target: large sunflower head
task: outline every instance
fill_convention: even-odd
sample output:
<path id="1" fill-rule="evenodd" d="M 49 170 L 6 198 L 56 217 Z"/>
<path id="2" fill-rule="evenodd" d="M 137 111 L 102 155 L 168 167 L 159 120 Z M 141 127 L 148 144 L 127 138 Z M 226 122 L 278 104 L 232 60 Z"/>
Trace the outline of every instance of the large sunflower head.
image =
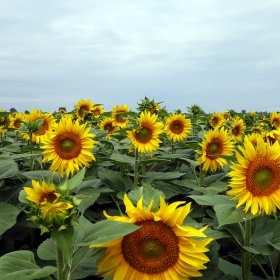
<path id="1" fill-rule="evenodd" d="M 140 153 L 151 152 L 158 150 L 160 142 L 159 136 L 163 131 L 163 123 L 157 121 L 157 115 L 155 114 L 150 115 L 152 114 L 150 112 L 144 111 L 145 112 L 141 112 L 140 116 L 138 119 L 138 128 L 131 131 L 127 131 L 127 135 L 132 144 L 135 149 L 137 148 Z"/>
<path id="2" fill-rule="evenodd" d="M 191 127 L 192 127 L 190 119 L 186 119 L 184 115 L 182 114 L 172 114 L 172 115 L 166 118 L 165 123 L 166 121 L 165 128 L 165 132 L 167 133 L 169 140 L 176 142 L 182 141 L 183 139 L 187 138 L 190 132 Z"/>
<path id="3" fill-rule="evenodd" d="M 264 140 L 270 142 L 272 144 L 277 141 L 280 142 L 280 129 L 278 130 L 274 129 L 276 130 L 272 130 L 268 132 L 266 132 L 264 133 L 264 137 L 262 138 L 266 139 Z"/>
<path id="4" fill-rule="evenodd" d="M 247 140 L 251 142 L 254 146 L 258 146 L 257 145 L 258 138 L 263 138 L 263 136 L 261 134 L 254 132 L 252 133 L 251 133 L 247 135 L 245 135 L 244 140 L 244 141 Z"/>
<path id="5" fill-rule="evenodd" d="M 239 147 L 241 154 L 237 153 L 237 157 L 238 163 L 233 163 L 231 167 L 232 171 L 228 174 L 232 176 L 229 186 L 232 188 L 227 193 L 228 195 L 233 196 L 232 200 L 238 200 L 236 208 L 240 207 L 241 205 L 245 205 L 244 210 L 246 213 L 249 209 L 253 215 L 266 213 L 268 215 L 280 208 L 280 145 L 277 140 L 273 145 L 268 142 L 266 143 L 260 136 L 255 147 L 248 139 L 244 140 L 244 147 Z"/>
<path id="6" fill-rule="evenodd" d="M 203 170 L 209 170 L 209 169 L 213 172 L 227 165 L 227 161 L 225 158 L 221 158 L 214 155 L 221 155 L 228 156 L 232 155 L 233 151 L 233 144 L 232 137 L 228 135 L 227 131 L 223 127 L 219 130 L 218 128 L 209 131 L 205 134 L 205 138 L 203 142 L 198 144 L 201 146 L 201 150 L 196 150 L 197 153 L 201 155 L 196 161 L 203 164 Z"/>
<path id="7" fill-rule="evenodd" d="M 241 141 L 242 141 L 243 135 L 244 137 L 244 132 L 246 127 L 242 119 L 240 118 L 235 118 L 229 129 L 229 134 L 230 132 L 233 136 L 233 138 L 236 142 Z"/>
<path id="8" fill-rule="evenodd" d="M 112 276 L 116 279 L 130 280 L 155 279 L 168 279 L 177 280 L 203 276 L 199 270 L 206 269 L 205 263 L 210 260 L 205 254 L 208 250 L 206 246 L 213 240 L 207 237 L 203 232 L 207 227 L 197 229 L 182 224 L 184 220 L 190 211 L 191 203 L 186 204 L 182 201 L 177 202 L 167 205 L 164 199 L 160 196 L 160 209 L 156 212 L 152 212 L 153 204 L 153 199 L 148 206 L 143 206 L 143 196 L 138 202 L 136 208 L 125 194 L 124 200 L 127 216 L 110 216 L 104 213 L 107 219 L 123 222 L 133 223 L 142 227 L 134 232 L 125 236 L 104 244 L 92 245 L 89 247 L 107 247 L 105 254 L 98 262 L 98 273 L 104 273 L 104 277 Z M 183 206 L 176 208 L 181 205 Z"/>
<path id="9" fill-rule="evenodd" d="M 87 127 L 87 124 L 79 124 L 79 120 L 73 121 L 71 115 L 67 115 L 61 118 L 60 122 L 55 124 L 53 131 L 49 131 L 46 138 L 43 143 L 42 148 L 45 150 L 41 153 L 44 157 L 42 162 L 52 161 L 50 168 L 51 171 L 55 171 L 58 170 L 59 175 L 62 176 L 64 171 L 66 172 L 67 176 L 71 173 L 72 174 L 76 171 L 78 171 L 81 167 L 86 166 L 88 167 L 91 161 L 95 160 L 92 150 L 95 146 L 95 141 L 90 138 L 96 136 L 90 132 L 90 127 Z"/>
<path id="10" fill-rule="evenodd" d="M 213 128 L 218 128 L 222 126 L 225 122 L 226 120 L 224 118 L 222 113 L 212 113 L 209 120 L 209 125 Z"/>
<path id="11" fill-rule="evenodd" d="M 121 105 L 114 106 L 112 112 L 112 118 L 114 121 L 113 125 L 116 127 L 122 128 L 126 128 L 129 123 L 129 121 L 126 117 L 128 116 L 124 113 L 129 112 L 129 108 L 128 105 L 124 104 L 124 105 L 121 106 Z"/>
<path id="12" fill-rule="evenodd" d="M 273 111 L 270 115 L 270 123 L 273 128 L 278 129 L 280 128 L 280 113 L 274 112 Z"/>
<path id="13" fill-rule="evenodd" d="M 79 100 L 75 106 L 75 112 L 78 120 L 84 120 L 87 115 L 90 114 L 94 107 L 94 105 L 95 103 L 90 100 L 92 99 L 87 99 L 89 100 Z"/>

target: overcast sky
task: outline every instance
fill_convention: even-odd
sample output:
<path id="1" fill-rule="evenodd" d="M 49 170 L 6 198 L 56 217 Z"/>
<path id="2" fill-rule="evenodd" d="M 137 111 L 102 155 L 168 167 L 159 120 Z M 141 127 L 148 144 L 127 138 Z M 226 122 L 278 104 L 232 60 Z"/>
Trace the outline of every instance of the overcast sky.
<path id="1" fill-rule="evenodd" d="M 70 112 L 80 99 L 91 99 L 94 103 L 102 104 L 107 112 L 115 105 L 127 104 L 133 111 L 145 96 L 158 102 L 171 112 L 180 108 L 184 113 L 190 105 L 197 104 L 206 112 L 220 112 L 227 109 L 253 111 L 280 111 L 280 1 L 272 0 L 176 0 L 169 1 L 143 0 L 75 0 L 32 0 L 0 0 L 0 108 L 8 111 L 13 107 L 20 111 L 36 109 L 51 112 L 57 111 L 59 107 L 65 107 Z"/>

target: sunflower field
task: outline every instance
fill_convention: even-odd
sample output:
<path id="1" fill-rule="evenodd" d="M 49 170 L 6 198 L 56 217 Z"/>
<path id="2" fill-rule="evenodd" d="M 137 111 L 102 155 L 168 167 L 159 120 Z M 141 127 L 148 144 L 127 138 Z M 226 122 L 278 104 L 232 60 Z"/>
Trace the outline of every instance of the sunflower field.
<path id="1" fill-rule="evenodd" d="M 280 112 L 263 113 L 226 111 L 219 113 L 206 113 L 196 104 L 186 107 L 186 113 L 180 110 L 169 112 L 159 103 L 146 97 L 137 104 L 137 109 L 132 112 L 126 104 L 114 106 L 111 111 L 105 112 L 104 107 L 89 100 L 79 100 L 70 112 L 62 107 L 56 112 L 45 112 L 35 109 L 25 113 L 0 111 L 0 280 L 54 279 L 159 280 L 197 279 L 210 280 L 237 280 L 280 279 L 280 171 Z"/>

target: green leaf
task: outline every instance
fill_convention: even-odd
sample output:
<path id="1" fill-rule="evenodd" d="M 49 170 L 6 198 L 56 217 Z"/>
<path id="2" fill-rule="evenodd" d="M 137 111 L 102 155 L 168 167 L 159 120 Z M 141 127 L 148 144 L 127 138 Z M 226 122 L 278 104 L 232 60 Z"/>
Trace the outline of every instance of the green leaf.
<path id="1" fill-rule="evenodd" d="M 198 204 L 203 205 L 213 206 L 219 204 L 227 204 L 232 206 L 235 203 L 231 201 L 230 201 L 228 196 L 223 195 L 219 195 L 208 194 L 204 195 L 190 195 L 189 197 L 195 200 Z"/>
<path id="2" fill-rule="evenodd" d="M 254 216 L 251 212 L 245 213 L 245 212 L 238 209 L 236 209 L 235 204 L 233 206 L 233 201 L 228 201 L 228 203 L 214 205 L 214 209 L 216 213 L 218 222 L 220 227 L 227 224 L 231 224 L 235 223 L 242 222 L 246 220 L 254 218 Z"/>
<path id="3" fill-rule="evenodd" d="M 66 229 L 62 230 L 58 231 L 60 230 L 55 229 L 52 231 L 51 236 L 57 245 L 63 253 L 66 259 L 68 264 L 70 264 L 72 257 L 72 248 L 74 237 L 74 231 L 73 227 L 68 226 Z"/>
<path id="4" fill-rule="evenodd" d="M 118 162 L 122 163 L 131 164 L 133 167 L 135 164 L 135 159 L 132 157 L 126 155 L 120 154 L 112 154 L 111 157 L 112 160 Z"/>
<path id="5" fill-rule="evenodd" d="M 52 238 L 48 238 L 50 239 L 46 239 L 43 243 L 41 243 L 37 250 L 37 255 L 38 255 L 40 259 L 45 260 L 56 260 L 56 246 L 54 241 Z"/>
<path id="6" fill-rule="evenodd" d="M 84 238 L 82 242 L 82 243 L 76 245 L 79 246 L 88 246 L 92 244 L 102 244 L 116 239 L 124 236 L 133 232 L 139 228 L 139 226 L 137 226 L 131 223 L 125 222 L 119 222 L 112 220 L 104 220 L 98 222 L 94 224 L 85 231 Z"/>
<path id="7" fill-rule="evenodd" d="M 146 175 L 148 178 L 147 177 L 147 182 L 152 183 L 150 182 L 157 181 L 171 180 L 179 178 L 185 174 L 186 173 L 174 172 L 147 172 Z"/>
<path id="8" fill-rule="evenodd" d="M 270 255 L 274 252 L 273 245 L 268 243 L 266 244 L 264 244 L 252 246 L 248 247 L 249 246 L 242 246 L 244 249 L 254 254 L 259 255 L 257 254 L 266 255 Z"/>
<path id="9" fill-rule="evenodd" d="M 18 172 L 18 168 L 16 162 L 12 160 L 0 160 L 0 179 L 9 178 L 13 176 Z"/>
<path id="10" fill-rule="evenodd" d="M 40 170 L 36 171 L 31 171 L 23 172 L 22 175 L 23 175 L 27 178 L 31 180 L 34 179 L 32 180 L 38 181 L 42 180 L 44 178 L 52 178 L 53 174 L 51 171 L 47 170 Z"/>
<path id="11" fill-rule="evenodd" d="M 219 268 L 224 274 L 237 277 L 238 279 L 242 280 L 242 268 L 240 266 L 233 264 L 232 263 L 220 258 L 219 257 L 218 266 Z"/>
<path id="12" fill-rule="evenodd" d="M 46 277 L 54 273 L 58 269 L 53 266 L 46 266 L 42 268 L 37 265 L 34 259 L 33 253 L 29 251 L 23 251 L 19 250 L 21 251 L 16 251 L 6 254 L 0 258 L 0 270 L 1 280 L 29 280 L 41 278 Z"/>
<path id="13" fill-rule="evenodd" d="M 8 204 L 4 202 L 0 202 L 0 210 L 1 208 L 0 215 L 0 235 L 1 235 L 7 230 L 13 226 L 16 222 L 16 219 L 19 213 L 20 212 L 18 208 L 10 204 Z"/>
<path id="14" fill-rule="evenodd" d="M 78 210 L 80 210 L 83 214 L 88 207 L 89 207 L 96 201 L 100 194 L 100 191 L 91 187 L 86 187 L 81 189 L 80 190 L 76 196 L 80 196 L 83 197 L 84 195 L 84 198 L 80 204 L 79 203 Z"/>

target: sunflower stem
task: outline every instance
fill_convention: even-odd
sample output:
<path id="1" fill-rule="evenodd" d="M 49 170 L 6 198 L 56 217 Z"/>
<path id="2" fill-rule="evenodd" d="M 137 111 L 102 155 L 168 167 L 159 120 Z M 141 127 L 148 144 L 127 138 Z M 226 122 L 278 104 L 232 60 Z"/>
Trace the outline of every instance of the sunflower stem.
<path id="1" fill-rule="evenodd" d="M 243 280 L 249 280 L 250 278 L 251 263 L 250 262 L 250 252 L 249 252 L 243 248 L 242 249 L 242 274 Z M 245 224 L 244 241 L 244 246 L 249 247 L 250 247 L 251 241 L 251 220 L 249 219 L 250 220 L 245 220 Z"/>
<path id="2" fill-rule="evenodd" d="M 146 174 L 146 161 L 145 163 L 146 158 L 146 154 L 144 152 L 142 162 L 142 168 L 143 182 L 146 182 L 146 176 L 145 178 Z"/>
<path id="3" fill-rule="evenodd" d="M 135 152 L 135 162 L 134 177 L 134 181 L 133 188 L 134 190 L 137 186 L 138 182 L 138 169 L 139 161 L 138 163 L 139 157 L 138 147 L 137 149 L 136 147 Z"/>
<path id="4" fill-rule="evenodd" d="M 58 280 L 64 280 L 63 268 L 64 264 L 63 259 L 63 254 L 59 247 L 56 244 L 56 257 L 57 267 L 58 271 L 57 269 L 57 274 Z"/>
<path id="5" fill-rule="evenodd" d="M 262 266 L 257 260 L 257 259 L 254 260 L 258 266 L 265 276 L 265 277 L 267 280 L 271 280 L 271 279 L 266 272 Z M 276 277 L 272 278 L 275 279 L 275 278 Z"/>

